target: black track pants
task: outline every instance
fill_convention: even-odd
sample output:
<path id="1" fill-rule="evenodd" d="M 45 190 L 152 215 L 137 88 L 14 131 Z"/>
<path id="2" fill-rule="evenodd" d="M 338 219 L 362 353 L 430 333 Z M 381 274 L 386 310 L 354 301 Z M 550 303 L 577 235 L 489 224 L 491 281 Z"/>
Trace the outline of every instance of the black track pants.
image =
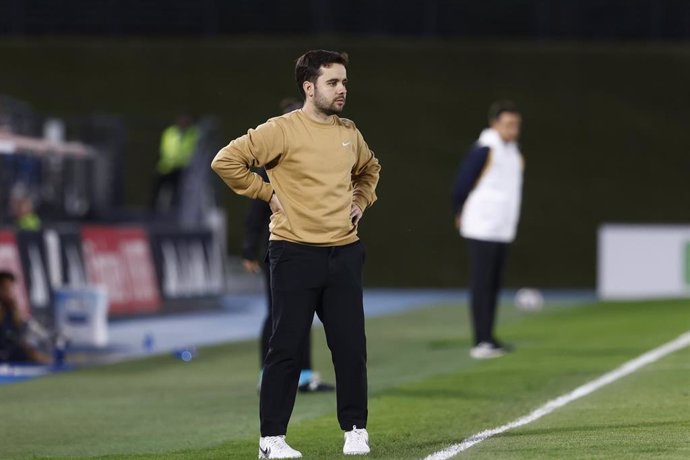
<path id="1" fill-rule="evenodd" d="M 353 426 L 365 428 L 367 420 L 367 389 L 366 344 L 362 292 L 362 271 L 365 254 L 362 242 L 356 242 L 345 246 L 323 247 L 303 245 L 281 241 L 271 241 L 268 246 L 271 275 L 273 330 L 265 363 L 260 394 L 261 436 L 284 435 L 295 403 L 302 350 L 307 339 L 315 311 L 323 323 L 336 374 L 337 412 L 341 430 L 351 430 Z"/>

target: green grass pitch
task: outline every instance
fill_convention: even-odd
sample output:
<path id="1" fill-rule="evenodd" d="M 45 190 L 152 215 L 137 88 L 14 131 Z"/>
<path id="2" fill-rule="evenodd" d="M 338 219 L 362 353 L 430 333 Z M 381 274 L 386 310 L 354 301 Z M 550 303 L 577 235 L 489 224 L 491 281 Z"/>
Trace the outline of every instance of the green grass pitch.
<path id="1" fill-rule="evenodd" d="M 469 330 L 465 305 L 443 305 L 368 321 L 371 458 L 404 459 L 421 458 L 482 430 L 502 425 L 690 329 L 690 306 L 687 301 L 661 301 L 657 302 L 605 303 L 567 307 L 549 307 L 539 314 L 522 313 L 505 304 L 500 313 L 499 336 L 517 346 L 515 353 L 494 361 L 473 361 L 467 356 Z M 48 458 L 168 459 L 256 459 L 258 438 L 257 343 L 245 342 L 201 349 L 198 357 L 189 364 L 164 356 L 56 375 L 18 384 L 0 386 L 0 459 Z M 684 348 L 528 425 L 491 438 L 460 454 L 457 458 L 505 459 L 567 458 L 690 458 L 690 350 Z M 288 441 L 310 459 L 342 458 L 342 435 L 335 418 L 334 394 L 299 395 L 288 434 Z M 314 329 L 314 365 L 328 382 L 334 379 L 322 329 Z"/>

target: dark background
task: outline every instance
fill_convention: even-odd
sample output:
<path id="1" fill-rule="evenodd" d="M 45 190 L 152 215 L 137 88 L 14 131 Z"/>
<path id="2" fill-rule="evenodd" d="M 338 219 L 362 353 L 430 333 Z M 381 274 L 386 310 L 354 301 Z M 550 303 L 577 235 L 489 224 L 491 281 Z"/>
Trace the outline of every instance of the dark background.
<path id="1" fill-rule="evenodd" d="M 36 110 L 70 120 L 95 111 L 120 115 L 127 126 L 125 204 L 141 208 L 148 202 L 160 133 L 181 107 L 216 116 L 228 141 L 278 113 L 281 98 L 298 95 L 293 80 L 294 59 L 309 48 L 330 48 L 350 53 L 348 104 L 343 115 L 354 120 L 383 164 L 378 203 L 367 213 L 360 232 L 368 247 L 367 284 L 374 286 L 463 286 L 467 280 L 465 247 L 453 228 L 449 202 L 450 185 L 462 155 L 484 127 L 487 107 L 496 98 L 514 98 L 524 111 L 524 134 L 521 142 L 526 164 L 522 221 L 509 263 L 508 286 L 594 287 L 596 272 L 596 229 L 603 222 L 687 222 L 690 211 L 690 110 L 689 1 L 502 1 L 350 2 L 337 6 L 331 2 L 34 1 L 0 0 L 0 85 L 0 92 L 28 101 Z M 239 253 L 247 201 L 227 191 L 222 194 L 229 215 L 229 251 Z"/>
<path id="2" fill-rule="evenodd" d="M 331 0 L 13 0 L 0 0 L 0 34 L 83 34 L 121 36 L 130 35 L 192 35 L 286 34 L 290 35 L 319 34 L 501 37 L 547 39 L 690 39 L 690 3 L 686 0 L 362 0 L 339 1 Z"/>

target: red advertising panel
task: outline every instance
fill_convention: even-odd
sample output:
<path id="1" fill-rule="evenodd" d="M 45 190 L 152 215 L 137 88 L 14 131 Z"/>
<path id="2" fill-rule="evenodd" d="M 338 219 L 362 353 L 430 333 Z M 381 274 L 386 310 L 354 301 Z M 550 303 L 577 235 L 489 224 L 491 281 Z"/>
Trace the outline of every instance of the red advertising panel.
<path id="1" fill-rule="evenodd" d="M 22 267 L 20 256 L 14 234 L 10 231 L 0 231 L 0 270 L 12 272 L 16 277 L 17 281 L 17 295 L 20 309 L 27 317 L 30 313 L 28 298 Z"/>
<path id="2" fill-rule="evenodd" d="M 107 290 L 110 307 L 109 314 L 124 314 L 147 313 L 158 311 L 161 305 L 157 279 L 150 250 L 148 236 L 144 229 L 133 227 L 117 227 L 83 226 L 82 231 L 82 240 L 87 276 L 90 283 L 103 286 Z"/>

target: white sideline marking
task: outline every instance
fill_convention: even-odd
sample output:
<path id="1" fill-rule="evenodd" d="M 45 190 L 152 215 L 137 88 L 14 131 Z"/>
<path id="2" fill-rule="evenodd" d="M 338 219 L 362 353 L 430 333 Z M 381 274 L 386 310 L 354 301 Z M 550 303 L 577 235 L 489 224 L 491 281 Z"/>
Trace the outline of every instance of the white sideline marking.
<path id="1" fill-rule="evenodd" d="M 514 428 L 528 424 L 575 400 L 587 395 L 615 381 L 636 371 L 646 365 L 654 362 L 667 355 L 690 345 L 690 330 L 672 341 L 652 350 L 589 382 L 568 393 L 546 403 L 529 414 L 504 425 L 477 433 L 459 443 L 455 444 L 427 456 L 424 460 L 446 460 L 493 436 Z"/>

